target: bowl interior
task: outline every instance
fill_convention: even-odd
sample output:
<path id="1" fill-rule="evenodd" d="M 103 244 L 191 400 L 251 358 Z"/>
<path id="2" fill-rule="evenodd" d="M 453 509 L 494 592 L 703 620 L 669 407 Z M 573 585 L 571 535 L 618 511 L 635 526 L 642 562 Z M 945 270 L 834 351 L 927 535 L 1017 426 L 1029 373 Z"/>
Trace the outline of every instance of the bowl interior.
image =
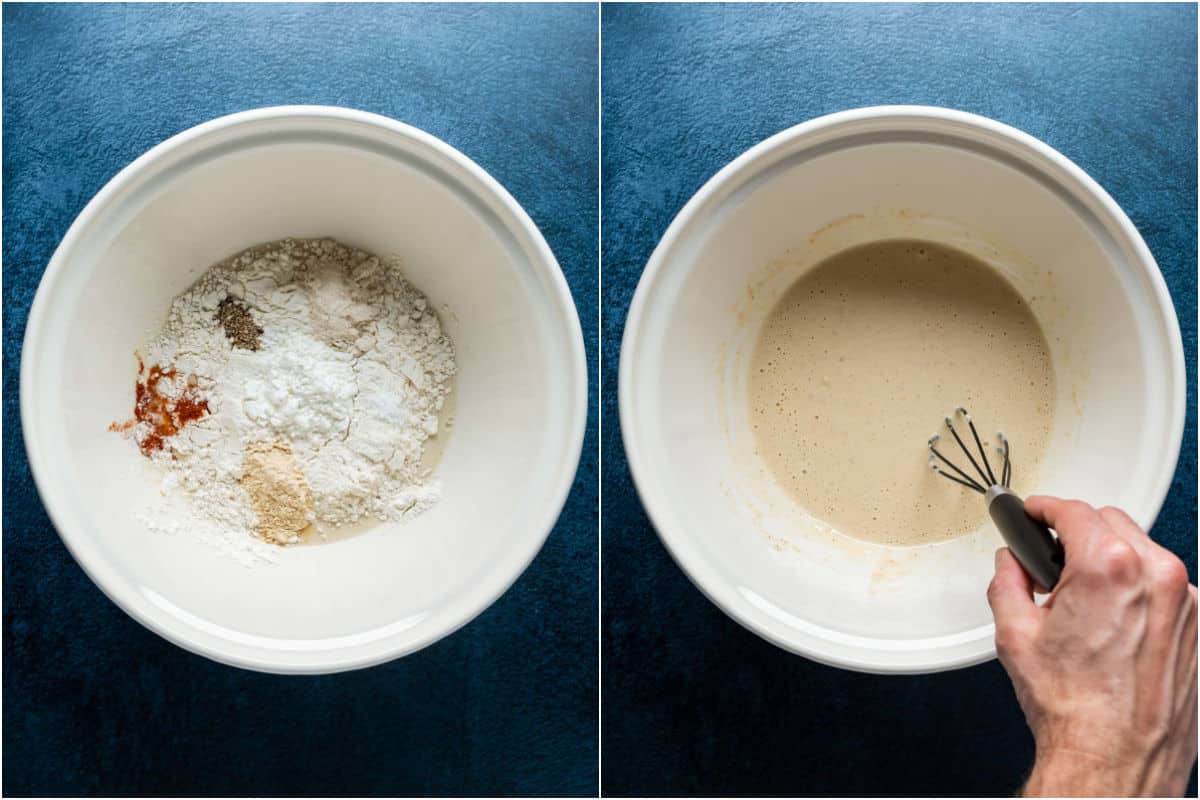
<path id="1" fill-rule="evenodd" d="M 24 358 L 23 400 L 27 441 L 44 499 L 66 541 L 95 580 L 126 609 L 178 642 L 221 659 L 259 668 L 302 671 L 344 668 L 411 651 L 462 625 L 507 588 L 537 551 L 561 507 L 576 465 L 582 436 L 581 337 L 558 267 L 527 218 L 466 161 L 424 135 L 318 114 L 255 119 L 216 128 L 156 155 L 82 218 L 58 254 L 57 270 L 43 283 Z M 324 545 L 281 549 L 274 565 L 250 568 L 193 538 L 151 532 L 138 514 L 159 491 L 156 471 L 128 440 L 107 431 L 110 422 L 127 418 L 132 408 L 136 349 L 157 334 L 171 301 L 214 262 L 247 246 L 288 237 L 331 237 L 377 254 L 400 257 L 406 275 L 438 309 L 457 352 L 454 422 L 434 476 L 442 481 L 442 499 L 432 510 L 404 524 L 376 524 L 369 532 Z"/>
<path id="2" fill-rule="evenodd" d="M 950 123 L 918 119 L 832 126 L 761 153 L 706 195 L 654 255 L 659 268 L 639 287 L 622 361 L 623 427 L 640 491 L 667 546 L 705 593 L 745 624 L 785 647 L 837 665 L 880 671 L 925 671 L 977 662 L 993 655 L 991 615 L 984 596 L 1000 537 L 989 525 L 955 540 L 916 547 L 892 547 L 850 539 L 829 529 L 786 495 L 754 453 L 746 391 L 750 355 L 765 315 L 796 278 L 832 254 L 863 242 L 913 237 L 950 244 L 1000 269 L 1028 301 L 1047 336 L 1056 372 L 1055 428 L 1039 473 L 1019 475 L 1019 488 L 1125 507 L 1143 526 L 1153 523 L 1177 454 L 1176 405 L 1182 387 L 1171 345 L 1179 336 L 1173 315 L 1164 317 L 1151 274 L 1156 271 L 1092 197 L 1063 188 L 1052 163 L 1000 136 Z M 895 453 L 895 459 L 922 459 L 928 430 L 913 430 L 913 452 Z"/>

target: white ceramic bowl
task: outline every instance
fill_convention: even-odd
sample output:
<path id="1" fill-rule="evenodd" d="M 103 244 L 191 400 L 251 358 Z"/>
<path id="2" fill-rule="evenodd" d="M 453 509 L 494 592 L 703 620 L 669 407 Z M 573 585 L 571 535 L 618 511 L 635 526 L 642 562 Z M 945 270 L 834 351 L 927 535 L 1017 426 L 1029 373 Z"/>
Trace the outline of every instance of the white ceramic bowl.
<path id="1" fill-rule="evenodd" d="M 865 241 L 908 236 L 941 241 L 978 255 L 1001 270 L 1027 298 L 1049 338 L 1057 375 L 1056 424 L 1036 487 L 1039 491 L 1124 507 L 1142 526 L 1151 526 L 1166 495 L 1178 457 L 1184 420 L 1185 372 L 1179 328 L 1167 289 L 1151 254 L 1125 214 L 1086 173 L 1045 144 L 1000 123 L 964 113 L 925 107 L 876 107 L 838 113 L 791 128 L 750 149 L 711 179 L 677 216 L 648 262 L 628 315 L 620 361 L 619 412 L 627 455 L 641 498 L 667 549 L 702 591 L 738 622 L 781 647 L 828 664 L 871 672 L 927 672 L 968 665 L 994 657 L 994 629 L 985 594 L 999 537 L 989 526 L 950 542 L 907 548 L 872 545 L 827 531 L 784 493 L 752 452 L 746 397 L 748 357 L 765 314 L 800 273 L 831 254 Z M 914 431 L 911 457 L 924 459 L 925 431 Z"/>
<path id="2" fill-rule="evenodd" d="M 426 133 L 382 116 L 338 108 L 297 106 L 260 109 L 223 117 L 178 134 L 137 159 L 103 188 L 74 222 L 45 272 L 31 311 L 22 355 L 21 406 L 26 449 L 42 499 L 66 546 L 98 586 L 136 620 L 181 646 L 225 663 L 272 672 L 329 672 L 371 665 L 417 650 L 462 626 L 496 600 L 532 561 L 561 512 L 580 457 L 586 414 L 586 369 L 580 325 L 566 282 L 551 251 L 528 216 L 499 184 L 467 157 Z M 320 546 L 287 548 L 276 564 L 251 569 L 193 538 L 151 532 L 137 514 L 159 490 L 136 446 L 106 428 L 131 413 L 136 366 L 132 354 L 161 327 L 170 302 L 214 262 L 250 245 L 286 237 L 329 236 L 381 255 L 399 255 L 407 275 L 439 308 L 458 353 L 455 422 L 436 472 L 444 487 L 441 502 L 414 520 Z"/>

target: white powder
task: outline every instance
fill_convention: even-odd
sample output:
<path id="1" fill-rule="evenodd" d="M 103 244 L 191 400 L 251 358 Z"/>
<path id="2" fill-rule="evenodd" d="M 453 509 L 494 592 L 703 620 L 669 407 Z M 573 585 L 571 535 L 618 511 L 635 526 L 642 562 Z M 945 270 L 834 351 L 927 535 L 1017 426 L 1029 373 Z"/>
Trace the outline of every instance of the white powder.
<path id="1" fill-rule="evenodd" d="M 193 532 L 241 557 L 270 557 L 272 549 L 253 538 L 258 521 L 241 481 L 245 449 L 250 443 L 285 439 L 291 446 L 313 497 L 312 521 L 318 532 L 365 519 L 399 520 L 428 508 L 439 498 L 439 487 L 420 467 L 425 442 L 438 432 L 438 419 L 456 369 L 453 348 L 425 297 L 403 278 L 396 266 L 330 240 L 287 240 L 246 251 L 212 268 L 172 304 L 165 327 L 146 355 L 147 362 L 176 368 L 177 378 L 160 382 L 161 392 L 175 397 L 191 379 L 209 401 L 209 414 L 167 438 L 151 458 L 164 469 L 164 506 L 146 514 L 154 527 L 178 533 Z M 235 347 L 215 318 L 218 306 L 227 296 L 244 305 L 262 332 L 257 351 Z M 181 493 L 192 513 L 181 519 L 176 506 Z M 148 427 L 133 428 L 140 443 Z"/>

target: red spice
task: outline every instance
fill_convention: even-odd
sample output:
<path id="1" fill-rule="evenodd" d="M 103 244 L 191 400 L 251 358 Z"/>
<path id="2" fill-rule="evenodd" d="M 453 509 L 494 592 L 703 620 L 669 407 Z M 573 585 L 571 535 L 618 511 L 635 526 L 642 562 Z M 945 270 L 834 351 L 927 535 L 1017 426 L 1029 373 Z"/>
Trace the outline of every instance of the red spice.
<path id="1" fill-rule="evenodd" d="M 138 378 L 135 388 L 134 418 L 122 423 L 112 423 L 109 429 L 113 431 L 125 431 L 142 422 L 150 425 L 150 432 L 140 439 L 139 446 L 144 455 L 148 456 L 154 451 L 161 450 L 164 445 L 164 439 L 174 435 L 188 423 L 199 419 L 209 411 L 208 402 L 201 394 L 198 387 L 190 382 L 176 398 L 160 394 L 158 386 L 161 379 L 173 380 L 178 372 L 174 369 L 164 369 L 157 365 L 152 365 L 147 375 L 140 355 L 134 354 L 138 362 Z"/>

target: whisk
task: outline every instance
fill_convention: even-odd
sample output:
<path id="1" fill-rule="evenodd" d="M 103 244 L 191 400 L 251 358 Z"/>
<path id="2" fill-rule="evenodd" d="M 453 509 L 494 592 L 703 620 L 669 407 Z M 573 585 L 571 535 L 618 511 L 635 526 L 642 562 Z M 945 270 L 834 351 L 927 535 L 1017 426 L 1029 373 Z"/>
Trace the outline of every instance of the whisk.
<path id="1" fill-rule="evenodd" d="M 1023 500 L 1010 489 L 1012 470 L 1010 444 L 1004 433 L 998 433 L 995 453 L 1002 458 L 999 480 L 995 475 L 971 416 L 964 407 L 958 407 L 953 415 L 965 419 L 981 460 L 976 459 L 955 428 L 951 417 L 944 418 L 945 426 L 979 476 L 979 480 L 950 461 L 936 447 L 941 438 L 937 433 L 928 440 L 929 462 L 934 472 L 984 496 L 990 516 L 1010 549 L 1024 569 L 1047 591 L 1053 589 L 1060 577 L 1064 561 L 1064 549 L 1048 527 L 1025 512 Z"/>

